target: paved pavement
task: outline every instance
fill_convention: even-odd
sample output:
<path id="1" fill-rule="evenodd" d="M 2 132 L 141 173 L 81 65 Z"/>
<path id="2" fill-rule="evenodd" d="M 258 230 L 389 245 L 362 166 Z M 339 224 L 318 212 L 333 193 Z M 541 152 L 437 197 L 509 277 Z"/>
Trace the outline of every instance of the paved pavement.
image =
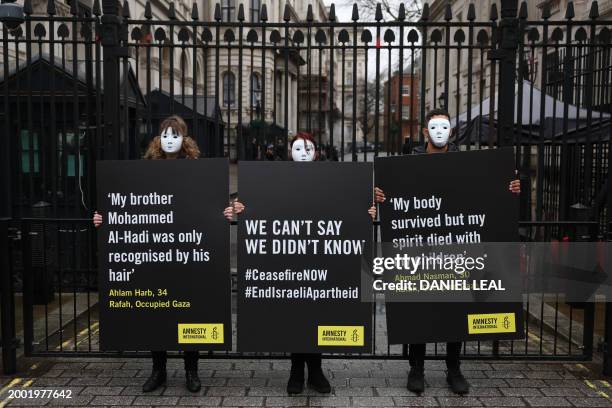
<path id="1" fill-rule="evenodd" d="M 407 363 L 403 361 L 324 359 L 324 366 L 334 388 L 330 396 L 323 396 L 309 390 L 300 396 L 290 397 L 284 392 L 290 362 L 286 360 L 200 360 L 200 371 L 203 387 L 199 393 L 191 394 L 184 387 L 182 360 L 172 359 L 168 362 L 168 384 L 153 394 L 142 394 L 141 385 L 150 372 L 150 361 L 146 359 L 110 359 L 40 358 L 22 360 L 23 371 L 15 377 L 1 377 L 0 406 L 154 406 L 288 407 L 293 406 L 340 407 L 348 406 L 370 407 L 423 407 L 427 406 L 470 407 L 612 407 L 612 385 L 599 377 L 597 368 L 587 364 L 568 363 L 494 362 L 470 361 L 463 364 L 464 373 L 472 385 L 471 393 L 464 397 L 454 396 L 446 387 L 443 361 L 428 361 L 426 365 L 427 388 L 423 396 L 416 396 L 405 389 Z M 16 391 L 24 396 L 26 390 L 70 390 L 72 398 L 41 398 L 35 399 L 9 398 Z"/>

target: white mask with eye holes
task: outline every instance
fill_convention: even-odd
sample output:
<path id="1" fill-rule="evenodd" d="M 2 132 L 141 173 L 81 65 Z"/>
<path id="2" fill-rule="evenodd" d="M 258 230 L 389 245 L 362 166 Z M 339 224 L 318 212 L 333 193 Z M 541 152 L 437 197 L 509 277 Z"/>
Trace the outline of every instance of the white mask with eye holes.
<path id="1" fill-rule="evenodd" d="M 450 136 L 451 128 L 450 121 L 445 118 L 431 118 L 428 123 L 428 131 L 430 140 L 436 147 L 440 148 L 446 146 L 448 142 Z"/>
<path id="2" fill-rule="evenodd" d="M 183 136 L 177 131 L 171 127 L 168 127 L 162 132 L 161 137 L 161 147 L 164 152 L 168 154 L 174 154 L 178 153 L 181 149 L 183 141 Z"/>
<path id="3" fill-rule="evenodd" d="M 294 141 L 291 148 L 291 153 L 293 161 L 303 161 L 301 162 L 310 161 L 314 161 L 315 155 L 315 147 L 313 143 L 300 138 Z"/>

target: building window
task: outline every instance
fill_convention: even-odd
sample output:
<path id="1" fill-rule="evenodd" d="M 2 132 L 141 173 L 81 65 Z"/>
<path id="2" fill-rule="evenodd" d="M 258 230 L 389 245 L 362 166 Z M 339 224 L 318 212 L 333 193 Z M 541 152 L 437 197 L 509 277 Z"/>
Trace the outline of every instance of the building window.
<path id="1" fill-rule="evenodd" d="M 345 113 L 348 114 L 352 114 L 353 112 L 353 97 L 351 96 L 347 96 L 345 100 Z"/>
<path id="2" fill-rule="evenodd" d="M 402 120 L 409 120 L 410 118 L 410 107 L 405 105 L 403 105 L 402 108 Z"/>
<path id="3" fill-rule="evenodd" d="M 250 20 L 253 22 L 260 22 L 260 16 L 261 0 L 251 0 L 250 3 Z"/>
<path id="4" fill-rule="evenodd" d="M 235 0 L 223 0 L 222 5 L 222 21 L 227 22 L 231 22 L 235 20 Z"/>
<path id="5" fill-rule="evenodd" d="M 281 107 L 282 99 L 283 77 L 280 71 L 276 71 L 275 76 L 275 84 L 276 84 L 274 88 L 275 96 L 274 119 L 275 123 L 281 120 L 283 111 Z"/>
<path id="6" fill-rule="evenodd" d="M 61 177 L 75 177 L 77 173 L 77 155 L 78 157 L 78 176 L 83 177 L 83 158 L 78 152 L 79 147 L 84 141 L 84 133 L 79 132 L 76 136 L 73 132 L 66 132 L 65 137 L 62 133 L 58 133 L 58 145 L 59 161 L 66 163 L 65 174 L 62 168 L 58 169 Z M 77 137 L 79 138 L 79 142 L 77 144 Z"/>
<path id="7" fill-rule="evenodd" d="M 31 173 L 39 173 L 39 153 L 38 134 L 34 132 L 31 136 L 32 141 L 32 145 L 30 145 L 30 135 L 27 130 L 21 130 L 21 140 L 22 162 L 22 172 L 27 174 Z M 31 171 L 30 164 L 30 158 L 32 162 L 32 169 Z"/>
<path id="8" fill-rule="evenodd" d="M 353 79 L 352 72 L 348 72 L 346 76 L 346 85 L 352 85 L 353 83 Z"/>
<path id="9" fill-rule="evenodd" d="M 259 73 L 252 73 L 251 78 L 251 103 L 253 107 L 257 107 L 261 102 L 262 92 L 261 79 Z"/>
<path id="10" fill-rule="evenodd" d="M 224 106 L 229 106 L 234 105 L 235 101 L 235 75 L 231 72 L 225 72 L 223 75 L 223 102 Z"/>

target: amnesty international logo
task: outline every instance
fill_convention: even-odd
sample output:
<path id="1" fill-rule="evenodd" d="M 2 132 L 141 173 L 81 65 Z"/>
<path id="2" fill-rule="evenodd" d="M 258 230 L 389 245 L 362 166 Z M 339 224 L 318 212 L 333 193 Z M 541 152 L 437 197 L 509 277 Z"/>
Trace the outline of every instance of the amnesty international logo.
<path id="1" fill-rule="evenodd" d="M 318 326 L 318 346 L 364 346 L 364 326 Z"/>
<path id="2" fill-rule="evenodd" d="M 224 325 L 221 323 L 178 323 L 178 344 L 222 344 L 224 341 Z"/>
<path id="3" fill-rule="evenodd" d="M 467 316 L 468 322 L 468 333 L 471 334 L 506 333 L 512 333 L 516 332 L 516 328 L 515 313 L 498 313 L 496 314 L 472 314 Z"/>

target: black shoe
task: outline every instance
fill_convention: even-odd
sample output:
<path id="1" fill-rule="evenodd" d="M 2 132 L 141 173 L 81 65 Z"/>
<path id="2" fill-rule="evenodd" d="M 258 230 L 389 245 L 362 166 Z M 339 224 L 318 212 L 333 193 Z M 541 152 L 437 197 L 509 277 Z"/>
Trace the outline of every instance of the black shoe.
<path id="1" fill-rule="evenodd" d="M 297 367 L 292 364 L 290 375 L 287 385 L 287 394 L 300 394 L 303 392 L 304 380 L 304 368 L 303 364 Z"/>
<path id="2" fill-rule="evenodd" d="M 425 389 L 424 376 L 424 367 L 411 367 L 408 375 L 407 388 L 410 391 L 418 394 L 423 393 Z"/>
<path id="3" fill-rule="evenodd" d="M 145 393 L 151 392 L 155 390 L 159 387 L 165 384 L 166 380 L 166 370 L 153 370 L 150 376 L 147 380 L 142 387 L 142 391 Z"/>
<path id="4" fill-rule="evenodd" d="M 331 386 L 329 382 L 323 373 L 322 369 L 318 368 L 319 369 L 309 370 L 308 381 L 308 386 L 316 391 L 320 393 L 327 394 L 331 392 Z"/>
<path id="5" fill-rule="evenodd" d="M 197 370 L 187 370 L 185 376 L 186 374 L 186 387 L 190 392 L 194 393 L 200 391 L 201 387 L 201 383 L 198 374 Z"/>
<path id="6" fill-rule="evenodd" d="M 464 395 L 469 393 L 469 384 L 462 374 L 459 368 L 454 369 L 449 369 L 447 372 L 447 381 L 451 389 L 455 394 Z"/>

